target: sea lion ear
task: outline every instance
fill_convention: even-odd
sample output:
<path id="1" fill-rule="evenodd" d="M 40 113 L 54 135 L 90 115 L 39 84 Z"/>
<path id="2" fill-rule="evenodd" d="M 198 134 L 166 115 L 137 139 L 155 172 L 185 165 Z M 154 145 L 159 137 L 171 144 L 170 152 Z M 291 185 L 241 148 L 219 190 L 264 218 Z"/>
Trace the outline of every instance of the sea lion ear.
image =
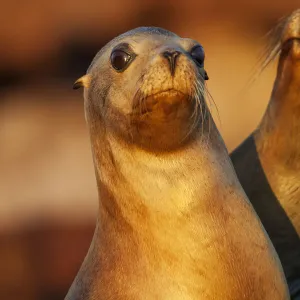
<path id="1" fill-rule="evenodd" d="M 204 78 L 205 80 L 209 80 L 209 78 L 207 73 L 204 69 Z"/>
<path id="2" fill-rule="evenodd" d="M 200 71 L 200 73 L 202 77 L 204 80 L 208 80 L 209 78 L 206 71 L 205 72 L 204 68 L 201 68 Z"/>
<path id="3" fill-rule="evenodd" d="M 90 75 L 85 75 L 81 77 L 77 80 L 75 82 L 73 86 L 73 89 L 78 89 L 82 87 L 89 88 L 90 82 Z"/>

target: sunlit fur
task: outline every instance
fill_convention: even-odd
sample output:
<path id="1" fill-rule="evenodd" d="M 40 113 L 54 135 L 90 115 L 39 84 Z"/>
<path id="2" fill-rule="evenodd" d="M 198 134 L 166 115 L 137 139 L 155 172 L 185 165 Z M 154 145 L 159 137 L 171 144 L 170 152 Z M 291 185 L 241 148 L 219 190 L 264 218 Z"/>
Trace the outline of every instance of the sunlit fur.
<path id="1" fill-rule="evenodd" d="M 248 145 L 249 138 L 231 155 L 240 180 L 247 194 L 257 211 L 264 225 L 269 233 L 282 262 L 290 286 L 297 282 L 297 290 L 293 287 L 299 298 L 300 292 L 300 9 L 283 19 L 271 34 L 271 41 L 265 53 L 265 58 L 262 64 L 263 69 L 279 54 L 278 66 L 276 78 L 267 109 L 260 124 L 250 138 L 254 139 L 254 150 Z M 258 175 L 260 164 L 267 181 L 258 183 L 256 179 Z M 275 197 L 266 195 L 266 190 L 270 188 Z M 253 171 L 248 170 L 251 164 L 257 164 Z M 258 163 L 253 159 L 252 150 L 258 158 Z M 276 213 L 271 214 L 276 206 Z"/>
<path id="2" fill-rule="evenodd" d="M 297 231 L 300 237 L 300 10 L 296 10 L 286 21 L 281 35 L 280 44 L 280 53 L 277 74 L 268 108 L 258 129 L 255 135 L 256 144 L 261 157 L 262 163 L 269 179 L 271 185 L 279 200 L 292 220 Z"/>
<path id="3" fill-rule="evenodd" d="M 96 229 L 90 249 L 66 299 L 141 299 L 170 299 L 174 300 L 203 299 L 239 300 L 244 299 L 288 299 L 286 286 L 279 261 L 257 217 L 247 199 L 235 175 L 224 144 L 207 108 L 204 97 L 206 88 L 204 83 L 203 68 L 199 68 L 188 53 L 197 42 L 179 37 L 165 30 L 156 28 L 138 28 L 115 39 L 99 52 L 88 71 L 91 86 L 84 91 L 86 117 L 90 135 L 99 195 L 99 211 Z M 110 53 L 120 42 L 129 44 L 137 56 L 124 72 L 116 72 L 110 65 Z M 168 62 L 162 55 L 163 51 L 170 48 L 182 52 L 176 62 L 175 72 L 172 76 Z"/>

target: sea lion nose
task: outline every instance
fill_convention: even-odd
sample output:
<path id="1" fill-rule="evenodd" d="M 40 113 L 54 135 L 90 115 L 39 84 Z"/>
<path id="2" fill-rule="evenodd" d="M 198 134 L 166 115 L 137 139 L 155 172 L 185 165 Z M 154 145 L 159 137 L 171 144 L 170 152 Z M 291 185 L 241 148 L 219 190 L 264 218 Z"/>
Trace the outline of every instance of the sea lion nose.
<path id="1" fill-rule="evenodd" d="M 163 57 L 164 57 L 168 60 L 170 67 L 171 75 L 173 76 L 175 72 L 176 65 L 176 61 L 178 57 L 178 56 L 182 53 L 176 50 L 169 50 L 171 49 L 167 50 L 162 53 Z"/>

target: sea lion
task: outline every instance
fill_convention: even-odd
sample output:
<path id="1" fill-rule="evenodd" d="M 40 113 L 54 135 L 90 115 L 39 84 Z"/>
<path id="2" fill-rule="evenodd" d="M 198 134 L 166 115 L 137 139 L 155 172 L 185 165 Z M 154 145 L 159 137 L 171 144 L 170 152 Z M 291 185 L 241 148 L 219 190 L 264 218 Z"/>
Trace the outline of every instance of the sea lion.
<path id="1" fill-rule="evenodd" d="M 288 299 L 288 290 L 278 257 L 260 222 L 237 179 L 224 144 L 205 103 L 205 87 L 204 80 L 208 78 L 204 68 L 204 49 L 197 41 L 178 36 L 161 28 L 141 27 L 123 34 L 109 42 L 96 56 L 84 77 L 76 82 L 75 87 L 84 86 L 85 114 L 90 135 L 99 195 L 99 211 L 95 233 L 88 253 L 65 299 L 141 299 L 220 299 L 225 300 L 258 299 Z"/>
<path id="2" fill-rule="evenodd" d="M 266 64 L 280 52 L 276 79 L 267 109 L 258 128 L 235 150 L 230 155 L 241 184 L 259 216 L 277 251 L 285 272 L 292 299 L 300 299 L 300 172 L 300 10 L 296 10 L 287 18 L 280 22 L 271 41 L 270 54 Z"/>

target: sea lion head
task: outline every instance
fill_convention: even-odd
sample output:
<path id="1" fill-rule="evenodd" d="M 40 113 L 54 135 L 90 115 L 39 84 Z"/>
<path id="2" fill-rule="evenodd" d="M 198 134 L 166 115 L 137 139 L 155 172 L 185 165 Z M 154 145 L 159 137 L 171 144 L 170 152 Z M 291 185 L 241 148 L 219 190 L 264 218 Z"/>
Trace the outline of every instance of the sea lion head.
<path id="1" fill-rule="evenodd" d="M 272 32 L 268 51 L 269 53 L 265 65 L 269 64 L 278 54 L 279 58 L 276 77 L 268 107 L 256 134 L 256 143 L 258 148 L 261 153 L 265 153 L 270 165 L 285 165 L 285 171 L 289 165 L 290 168 L 299 168 L 300 164 L 300 149 L 299 136 L 300 124 L 299 120 L 300 116 L 300 8 L 289 16 L 283 19 Z"/>
<path id="2" fill-rule="evenodd" d="M 97 124 L 107 132 L 112 132 L 125 142 L 135 144 L 141 147 L 160 151 L 179 147 L 192 138 L 200 127 L 206 128 L 210 114 L 206 112 L 206 106 L 204 98 L 205 88 L 205 81 L 208 77 L 204 67 L 205 56 L 203 47 L 196 41 L 186 38 L 182 38 L 171 32 L 160 28 L 150 27 L 141 27 L 125 33 L 115 38 L 100 50 L 89 67 L 87 74 L 75 83 L 75 88 L 81 85 L 85 86 L 85 101 L 86 115 L 92 128 Z"/>
<path id="3" fill-rule="evenodd" d="M 271 37 L 269 47 L 269 54 L 267 57 L 267 64 L 274 58 L 279 55 L 276 79 L 275 81 L 270 103 L 273 102 L 277 104 L 281 111 L 285 106 L 288 110 L 294 106 L 299 106 L 300 102 L 300 96 L 299 92 L 300 84 L 300 9 L 294 11 L 291 15 L 285 18 L 276 26 L 271 34 Z M 280 114 L 284 114 L 282 110 Z"/>
<path id="4" fill-rule="evenodd" d="M 273 51 L 273 56 L 279 54 L 279 58 L 276 77 L 270 103 L 274 102 L 278 108 L 278 113 L 285 115 L 285 112 L 289 114 L 291 109 L 296 106 L 298 107 L 300 103 L 300 96 L 299 92 L 300 84 L 300 9 L 298 9 L 289 16 L 281 21 L 274 30 L 272 39 L 273 47 L 271 54 Z M 290 118 L 286 115 L 287 120 Z"/>

